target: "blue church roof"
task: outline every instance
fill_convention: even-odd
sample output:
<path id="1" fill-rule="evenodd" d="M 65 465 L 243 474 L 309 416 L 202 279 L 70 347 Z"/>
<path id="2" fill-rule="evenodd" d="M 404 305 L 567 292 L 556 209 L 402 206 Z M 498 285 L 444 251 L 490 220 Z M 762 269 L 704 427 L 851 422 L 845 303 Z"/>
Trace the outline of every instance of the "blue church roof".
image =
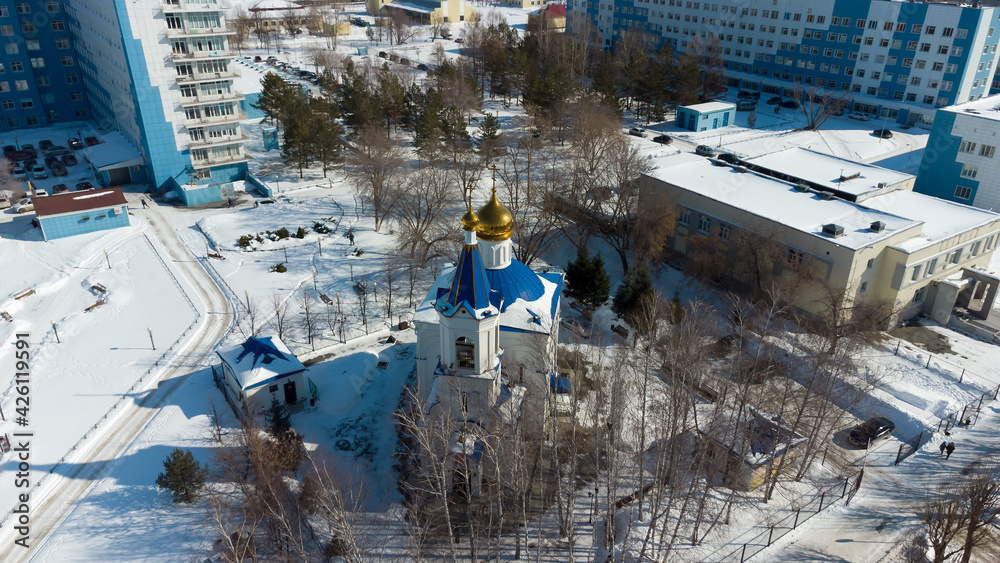
<path id="1" fill-rule="evenodd" d="M 447 303 L 451 305 L 453 309 L 457 309 L 459 305 L 463 304 L 474 312 L 492 306 L 499 306 L 500 295 L 492 289 L 480 255 L 478 245 L 471 245 L 465 244 L 459 255 L 454 274 L 447 296 Z"/>
<path id="2" fill-rule="evenodd" d="M 538 275 L 524 264 L 517 260 L 513 260 L 506 268 L 491 270 L 485 270 L 491 288 L 499 292 L 503 298 L 502 312 L 517 299 L 521 299 L 532 302 L 542 297 L 546 291 Z"/>

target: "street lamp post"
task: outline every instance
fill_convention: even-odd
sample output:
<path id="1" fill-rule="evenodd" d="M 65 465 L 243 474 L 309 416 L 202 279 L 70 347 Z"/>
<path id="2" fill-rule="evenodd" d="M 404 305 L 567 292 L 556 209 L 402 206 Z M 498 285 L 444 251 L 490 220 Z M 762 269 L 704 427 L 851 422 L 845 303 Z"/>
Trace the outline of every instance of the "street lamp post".
<path id="1" fill-rule="evenodd" d="M 155 345 L 153 338 L 152 330 L 151 328 L 147 328 L 148 333 L 150 338 L 151 344 L 153 350 L 156 350 Z"/>
<path id="2" fill-rule="evenodd" d="M 284 260 L 286 264 L 288 262 L 287 253 L 287 246 L 284 246 L 283 248 L 284 256 Z"/>
<path id="3" fill-rule="evenodd" d="M 336 297 L 338 309 L 338 317 L 340 320 L 340 329 L 341 341 L 344 342 L 344 321 L 342 312 L 340 296 L 339 292 L 337 292 Z"/>
<path id="4" fill-rule="evenodd" d="M 104 252 L 106 259 L 108 268 L 111 269 L 110 259 L 109 258 L 108 252 L 105 248 Z"/>
<path id="5" fill-rule="evenodd" d="M 321 245 L 322 240 L 320 239 L 317 240 L 319 251 L 319 255 L 322 256 L 322 243 Z"/>
<path id="6" fill-rule="evenodd" d="M 316 274 L 317 273 L 315 268 L 312 269 L 314 287 L 314 291 L 318 290 L 317 289 L 317 285 Z"/>
<path id="7" fill-rule="evenodd" d="M 377 303 L 377 282 L 373 282 L 373 287 L 374 299 Z"/>
<path id="8" fill-rule="evenodd" d="M 61 343 L 57 330 L 57 326 L 55 322 L 54 321 L 50 321 L 53 331 L 57 340 L 57 343 Z"/>

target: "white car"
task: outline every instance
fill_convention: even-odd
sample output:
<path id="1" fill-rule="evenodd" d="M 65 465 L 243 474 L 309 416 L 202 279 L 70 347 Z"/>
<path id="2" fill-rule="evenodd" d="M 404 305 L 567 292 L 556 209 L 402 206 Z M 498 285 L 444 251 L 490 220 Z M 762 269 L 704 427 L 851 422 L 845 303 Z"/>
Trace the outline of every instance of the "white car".
<path id="1" fill-rule="evenodd" d="M 33 201 L 29 198 L 24 198 L 17 203 L 13 205 L 12 210 L 16 213 L 24 213 L 34 210 Z"/>
<path id="2" fill-rule="evenodd" d="M 629 135 L 635 136 L 638 137 L 645 137 L 645 130 L 642 128 L 637 127 L 633 127 L 628 131 Z"/>
<path id="3" fill-rule="evenodd" d="M 14 178 L 19 179 L 27 179 L 27 170 L 21 166 L 17 166 L 12 170 L 12 174 Z"/>
<path id="4" fill-rule="evenodd" d="M 851 119 L 863 121 L 870 121 L 870 115 L 866 113 L 860 112 L 854 112 L 847 116 Z"/>
<path id="5" fill-rule="evenodd" d="M 34 197 L 45 197 L 49 196 L 49 193 L 44 189 L 40 188 L 36 188 L 35 190 Z"/>
<path id="6" fill-rule="evenodd" d="M 11 203 L 7 196 L 4 196 L 0 195 L 0 209 L 4 209 L 9 208 L 11 207 Z"/>
<path id="7" fill-rule="evenodd" d="M 48 173 L 45 168 L 45 167 L 39 164 L 37 164 L 31 168 L 32 176 L 36 179 L 43 179 L 48 178 Z"/>

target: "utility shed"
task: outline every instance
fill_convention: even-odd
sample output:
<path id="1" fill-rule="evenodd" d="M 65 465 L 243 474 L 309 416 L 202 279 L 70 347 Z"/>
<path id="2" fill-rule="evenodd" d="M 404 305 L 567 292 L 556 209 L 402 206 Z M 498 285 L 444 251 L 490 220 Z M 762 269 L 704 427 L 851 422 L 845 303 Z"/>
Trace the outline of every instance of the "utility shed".
<path id="1" fill-rule="evenodd" d="M 129 226 L 127 201 L 119 187 L 80 192 L 69 192 L 33 199 L 36 214 L 45 240 L 49 240 L 87 233 Z"/>
<path id="2" fill-rule="evenodd" d="M 736 110 L 736 104 L 721 102 L 707 102 L 695 105 L 678 107 L 676 111 L 678 127 L 692 131 L 704 131 L 724 127 L 734 123 Z"/>

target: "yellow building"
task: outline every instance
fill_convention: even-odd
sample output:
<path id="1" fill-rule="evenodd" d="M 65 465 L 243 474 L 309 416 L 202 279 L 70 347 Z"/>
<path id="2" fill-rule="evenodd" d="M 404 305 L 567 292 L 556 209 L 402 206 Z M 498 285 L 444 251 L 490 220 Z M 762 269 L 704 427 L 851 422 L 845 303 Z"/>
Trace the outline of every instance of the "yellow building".
<path id="1" fill-rule="evenodd" d="M 523 9 L 529 9 L 535 7 L 548 5 L 548 0 L 502 0 L 500 3 L 507 6 L 512 6 L 519 7 Z M 564 16 L 565 18 L 565 11 Z"/>
<path id="2" fill-rule="evenodd" d="M 415 23 L 427 25 L 467 21 L 472 21 L 475 17 L 475 11 L 470 4 L 463 0 L 399 0 L 388 2 L 384 0 L 367 0 L 367 9 L 370 14 L 390 16 L 397 14 L 405 15 Z"/>
<path id="3" fill-rule="evenodd" d="M 689 257 L 695 246 L 692 237 L 701 234 L 718 243 L 731 263 L 742 253 L 735 243 L 740 228 L 756 232 L 784 247 L 784 264 L 775 265 L 776 272 L 806 265 L 816 280 L 800 290 L 794 304 L 805 313 L 824 314 L 824 300 L 831 292 L 843 296 L 842 307 L 847 307 L 856 300 L 871 299 L 896 305 L 891 324 L 923 312 L 946 324 L 957 301 L 963 308 L 973 299 L 987 298 L 991 302 L 997 286 L 985 272 L 1000 235 L 1000 214 L 912 192 L 914 176 L 798 148 L 793 148 L 732 164 L 687 153 L 662 159 L 644 181 L 646 187 L 676 203 L 680 211 L 672 249 Z M 984 305 L 984 319 L 990 308 Z"/>
<path id="4" fill-rule="evenodd" d="M 528 15 L 528 29 L 555 30 L 565 30 L 566 26 L 566 20 L 567 8 L 565 4 L 551 4 Z"/>

